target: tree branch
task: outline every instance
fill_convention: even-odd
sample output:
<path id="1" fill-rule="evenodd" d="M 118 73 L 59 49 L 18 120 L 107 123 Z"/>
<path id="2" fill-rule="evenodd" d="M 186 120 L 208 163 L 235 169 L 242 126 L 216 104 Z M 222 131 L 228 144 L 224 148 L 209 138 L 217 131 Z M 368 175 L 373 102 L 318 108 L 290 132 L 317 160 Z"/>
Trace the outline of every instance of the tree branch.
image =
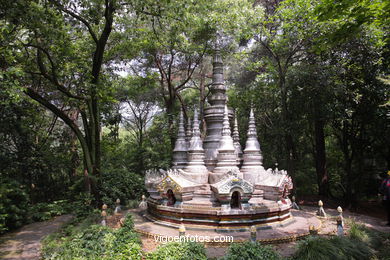
<path id="1" fill-rule="evenodd" d="M 87 28 L 89 32 L 95 43 L 98 43 L 98 40 L 95 33 L 94 32 L 89 22 L 79 15 L 67 9 L 58 2 L 54 0 L 50 0 L 50 2 L 51 2 L 58 7 L 59 7 L 60 10 L 68 14 L 74 18 L 78 20 L 84 24 Z"/>

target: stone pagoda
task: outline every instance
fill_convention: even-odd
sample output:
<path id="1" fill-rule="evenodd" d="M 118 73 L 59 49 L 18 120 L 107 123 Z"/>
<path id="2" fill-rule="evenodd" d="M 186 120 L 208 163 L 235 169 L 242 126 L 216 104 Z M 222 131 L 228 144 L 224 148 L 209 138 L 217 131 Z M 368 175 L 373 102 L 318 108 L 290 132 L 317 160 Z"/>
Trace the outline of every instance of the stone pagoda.
<path id="1" fill-rule="evenodd" d="M 167 171 L 163 170 L 148 171 L 145 180 L 146 187 L 150 195 L 147 201 L 148 206 L 147 217 L 152 220 L 164 225 L 173 226 L 184 224 L 190 228 L 225 230 L 244 230 L 251 226 L 259 227 L 276 225 L 291 220 L 291 202 L 287 196 L 292 188 L 292 182 L 290 176 L 283 170 L 264 169 L 262 162 L 263 158 L 258 140 L 253 109 L 249 110 L 249 123 L 245 147 L 243 151 L 240 144 L 237 120 L 232 110 L 227 107 L 226 88 L 224 84 L 223 65 L 219 50 L 216 50 L 213 60 L 213 73 L 212 84 L 210 88 L 211 95 L 208 99 L 209 106 L 204 109 L 204 116 L 206 123 L 206 137 L 202 140 L 199 127 L 198 113 L 195 109 L 192 126 L 189 118 L 185 130 L 183 113 L 180 113 L 177 138 L 173 152 L 173 167 Z M 231 131 L 231 121 L 233 126 L 233 131 Z"/>

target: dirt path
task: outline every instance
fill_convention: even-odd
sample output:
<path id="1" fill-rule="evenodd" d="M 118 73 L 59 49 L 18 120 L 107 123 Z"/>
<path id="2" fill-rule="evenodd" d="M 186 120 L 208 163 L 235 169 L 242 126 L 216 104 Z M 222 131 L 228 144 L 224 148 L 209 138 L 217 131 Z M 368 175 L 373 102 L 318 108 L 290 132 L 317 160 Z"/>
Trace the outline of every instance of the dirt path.
<path id="1" fill-rule="evenodd" d="M 23 259 L 24 260 L 40 259 L 41 240 L 46 236 L 57 231 L 63 224 L 69 221 L 73 218 L 71 215 L 62 215 L 48 221 L 34 223 L 27 225 L 16 231 L 5 235 L 0 238 L 1 243 L 0 246 L 0 259 L 14 260 L 18 259 L 19 260 Z"/>

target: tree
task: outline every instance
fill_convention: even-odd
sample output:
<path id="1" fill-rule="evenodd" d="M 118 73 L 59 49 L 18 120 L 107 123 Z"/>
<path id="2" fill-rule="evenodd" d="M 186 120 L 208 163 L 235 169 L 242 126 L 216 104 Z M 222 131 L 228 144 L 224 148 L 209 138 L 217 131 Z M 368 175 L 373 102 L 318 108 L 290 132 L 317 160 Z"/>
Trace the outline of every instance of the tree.
<path id="1" fill-rule="evenodd" d="M 33 99 L 64 121 L 67 126 L 71 128 L 79 141 L 82 149 L 86 181 L 88 189 L 95 196 L 95 200 L 99 202 L 99 195 L 97 189 L 99 174 L 101 165 L 100 156 L 100 133 L 101 123 L 100 104 L 107 92 L 104 86 L 105 81 L 103 75 L 105 71 L 104 66 L 109 60 L 106 54 L 110 50 L 109 40 L 114 24 L 114 18 L 118 10 L 118 1 L 113 0 L 101 1 L 61 1 L 52 0 L 45 2 L 20 1 L 1 3 L 6 7 L 7 11 L 4 15 L 7 25 L 15 37 L 15 41 L 7 48 L 11 49 L 16 60 L 6 65 L 7 69 L 22 65 L 24 92 Z M 83 123 L 81 128 L 77 119 L 71 116 L 69 111 L 79 111 Z"/>
<path id="2" fill-rule="evenodd" d="M 122 111 L 125 111 L 122 121 L 132 137 L 132 140 L 136 143 L 137 157 L 136 161 L 138 165 L 134 171 L 138 173 L 144 173 L 146 169 L 145 166 L 145 140 L 147 137 L 147 131 L 151 124 L 153 119 L 160 109 L 157 105 L 157 96 L 158 96 L 156 84 L 153 77 L 151 76 L 143 78 L 141 77 L 134 77 L 128 76 L 124 81 L 124 87 L 123 92 L 121 95 Z"/>
<path id="3" fill-rule="evenodd" d="M 172 149 L 176 135 L 174 131 L 174 120 L 176 112 L 176 103 L 178 99 L 187 118 L 186 107 L 181 92 L 190 86 L 191 80 L 204 57 L 211 52 L 217 31 L 226 34 L 234 30 L 245 30 L 245 24 L 253 13 L 248 1 L 228 0 L 230 1 L 172 1 L 160 2 L 150 1 L 141 9 L 137 9 L 140 14 L 138 37 L 141 43 L 144 55 L 138 60 L 140 67 L 146 67 L 157 73 L 162 101 L 167 115 Z M 242 14 L 246 13 L 247 17 Z"/>

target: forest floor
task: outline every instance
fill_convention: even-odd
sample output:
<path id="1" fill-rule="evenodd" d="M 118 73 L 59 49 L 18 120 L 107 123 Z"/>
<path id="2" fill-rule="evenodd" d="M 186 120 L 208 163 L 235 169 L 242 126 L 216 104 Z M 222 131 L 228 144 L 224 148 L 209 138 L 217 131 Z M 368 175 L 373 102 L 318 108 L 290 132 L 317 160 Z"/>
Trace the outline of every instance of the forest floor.
<path id="1" fill-rule="evenodd" d="M 0 259 L 13 260 L 31 260 L 40 259 L 41 240 L 48 235 L 55 232 L 59 230 L 61 226 L 72 219 L 74 217 L 71 215 L 62 215 L 47 221 L 33 223 L 25 226 L 13 232 L 8 233 L 0 237 Z"/>

